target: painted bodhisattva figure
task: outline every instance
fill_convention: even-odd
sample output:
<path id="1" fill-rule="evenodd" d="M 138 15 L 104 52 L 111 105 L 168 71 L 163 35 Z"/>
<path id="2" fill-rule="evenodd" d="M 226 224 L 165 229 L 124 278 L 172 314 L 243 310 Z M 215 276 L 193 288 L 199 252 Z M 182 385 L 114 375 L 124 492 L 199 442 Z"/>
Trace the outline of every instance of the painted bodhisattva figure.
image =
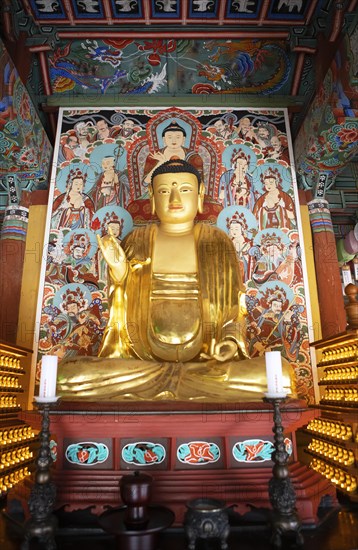
<path id="1" fill-rule="evenodd" d="M 203 205 L 204 186 L 195 167 L 183 160 L 173 159 L 160 165 L 153 173 L 149 190 L 152 209 L 160 220 L 159 225 L 152 224 L 133 230 L 120 244 L 112 234 L 97 240 L 108 265 L 108 278 L 110 314 L 98 358 L 77 358 L 59 364 L 59 391 L 63 398 L 87 400 L 162 399 L 219 401 L 261 400 L 266 387 L 265 366 L 263 357 L 249 359 L 246 346 L 245 295 L 236 252 L 230 239 L 222 230 L 204 223 L 194 224 L 194 218 Z M 285 369 L 285 386 L 290 393 L 291 382 L 290 369 L 288 365 Z"/>

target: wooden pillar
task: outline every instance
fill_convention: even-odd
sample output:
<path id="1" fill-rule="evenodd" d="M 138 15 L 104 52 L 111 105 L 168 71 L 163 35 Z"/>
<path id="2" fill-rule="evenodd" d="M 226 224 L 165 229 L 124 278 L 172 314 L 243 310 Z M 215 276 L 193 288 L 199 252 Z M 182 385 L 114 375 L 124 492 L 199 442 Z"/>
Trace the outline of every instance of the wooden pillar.
<path id="1" fill-rule="evenodd" d="M 313 243 L 317 282 L 319 301 L 320 314 L 322 327 L 322 338 L 327 338 L 345 332 L 347 324 L 341 280 L 336 248 L 336 244 L 328 202 L 324 199 L 318 198 L 308 202 L 308 206 L 313 237 Z"/>
<path id="2" fill-rule="evenodd" d="M 2 228 L 0 240 L 0 301 L 1 305 L 0 310 L 0 339 L 12 344 L 16 344 L 16 339 L 20 298 L 21 292 L 22 272 L 25 249 L 25 242 L 27 230 L 28 218 L 28 208 L 17 205 L 7 207 Z"/>

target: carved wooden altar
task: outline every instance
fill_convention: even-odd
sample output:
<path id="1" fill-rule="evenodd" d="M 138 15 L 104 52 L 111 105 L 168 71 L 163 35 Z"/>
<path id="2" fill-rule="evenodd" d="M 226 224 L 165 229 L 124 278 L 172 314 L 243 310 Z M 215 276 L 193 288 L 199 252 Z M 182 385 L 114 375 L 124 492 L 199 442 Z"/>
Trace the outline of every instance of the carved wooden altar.
<path id="1" fill-rule="evenodd" d="M 107 506 L 120 506 L 119 482 L 122 475 L 138 469 L 154 477 L 152 503 L 167 506 L 175 512 L 177 526 L 182 524 L 186 503 L 193 498 L 210 497 L 222 499 L 229 505 L 236 504 L 235 511 L 242 516 L 253 510 L 271 509 L 268 498 L 268 482 L 271 476 L 270 444 L 273 440 L 272 427 L 272 411 L 269 405 L 262 403 L 231 404 L 135 403 L 90 403 L 84 404 L 63 402 L 51 413 L 52 448 L 55 458 L 53 478 L 57 486 L 56 510 L 62 507 L 68 512 L 91 507 L 91 513 L 99 515 Z M 335 504 L 335 491 L 328 481 L 297 461 L 295 430 L 309 421 L 313 414 L 304 401 L 292 400 L 283 406 L 283 421 L 286 437 L 286 447 L 291 454 L 290 473 L 297 496 L 297 508 L 303 524 L 318 525 L 318 509 L 325 500 Z M 27 413 L 33 422 L 35 413 Z"/>

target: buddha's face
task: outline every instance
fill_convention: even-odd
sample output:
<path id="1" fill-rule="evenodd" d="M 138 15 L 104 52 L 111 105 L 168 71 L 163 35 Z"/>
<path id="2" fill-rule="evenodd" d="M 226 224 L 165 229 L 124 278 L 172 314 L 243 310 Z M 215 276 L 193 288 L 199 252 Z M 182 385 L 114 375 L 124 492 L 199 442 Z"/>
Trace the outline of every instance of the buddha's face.
<path id="1" fill-rule="evenodd" d="M 184 144 L 185 140 L 185 138 L 184 134 L 180 131 L 167 131 L 163 137 L 164 145 L 170 148 L 173 149 L 181 148 Z"/>
<path id="2" fill-rule="evenodd" d="M 160 174 L 156 175 L 153 181 L 153 196 L 156 213 L 161 222 L 174 224 L 185 223 L 193 221 L 198 210 L 198 203 L 200 197 L 198 193 L 198 182 L 195 174 L 184 172 L 174 173 Z"/>

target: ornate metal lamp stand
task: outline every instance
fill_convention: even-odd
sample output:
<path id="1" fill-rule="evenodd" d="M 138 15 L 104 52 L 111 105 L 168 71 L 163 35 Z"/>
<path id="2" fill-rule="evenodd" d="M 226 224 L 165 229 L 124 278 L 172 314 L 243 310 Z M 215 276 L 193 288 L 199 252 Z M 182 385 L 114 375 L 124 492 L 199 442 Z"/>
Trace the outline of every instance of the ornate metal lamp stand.
<path id="1" fill-rule="evenodd" d="M 282 548 L 282 536 L 287 534 L 295 537 L 295 541 L 297 545 L 302 546 L 304 542 L 303 536 L 301 532 L 301 523 L 296 511 L 296 495 L 290 478 L 287 464 L 289 456 L 286 450 L 284 442 L 283 429 L 280 406 L 286 399 L 286 397 L 273 397 L 265 396 L 264 401 L 273 405 L 274 411 L 273 417 L 274 421 L 273 431 L 274 433 L 274 450 L 272 454 L 272 458 L 274 465 L 272 470 L 273 476 L 269 483 L 269 497 L 273 509 L 272 522 L 272 533 L 271 544 L 276 548 Z"/>
<path id="2" fill-rule="evenodd" d="M 54 504 L 56 496 L 56 486 L 51 480 L 50 471 L 50 467 L 53 462 L 50 451 L 50 433 L 49 429 L 50 425 L 49 413 L 51 406 L 59 399 L 56 397 L 51 399 L 43 398 L 35 398 L 38 408 L 42 413 L 42 425 L 40 435 L 40 446 L 36 463 L 36 467 L 35 482 L 32 488 L 29 503 L 29 509 L 31 517 L 25 525 L 25 530 L 24 539 L 21 546 L 21 550 L 28 550 L 30 547 L 30 540 L 36 538 L 42 543 L 47 550 L 56 550 L 55 533 L 57 526 L 57 520 L 52 514 Z"/>

